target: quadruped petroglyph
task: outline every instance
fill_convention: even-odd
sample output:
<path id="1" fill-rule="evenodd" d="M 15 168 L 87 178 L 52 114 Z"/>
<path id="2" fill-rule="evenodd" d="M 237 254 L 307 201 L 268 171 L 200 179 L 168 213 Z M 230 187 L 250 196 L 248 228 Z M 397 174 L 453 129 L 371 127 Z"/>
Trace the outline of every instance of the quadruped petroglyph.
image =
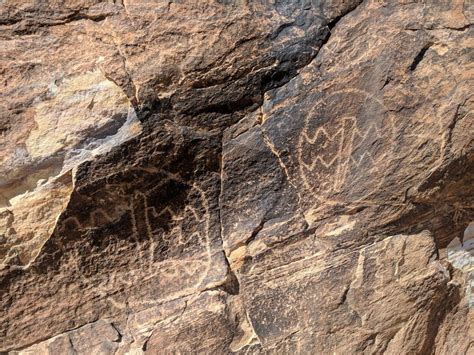
<path id="1" fill-rule="evenodd" d="M 82 210 L 88 212 L 81 215 L 67 216 L 62 222 L 58 232 L 65 231 L 69 233 L 88 234 L 95 238 L 100 238 L 107 241 L 102 247 L 118 254 L 121 248 L 129 248 L 131 244 L 135 251 L 135 261 L 130 263 L 126 268 L 105 274 L 101 272 L 89 275 L 83 272 L 84 266 L 77 263 L 71 263 L 77 266 L 76 275 L 85 284 L 94 284 L 98 295 L 107 297 L 113 306 L 124 309 L 125 304 L 115 299 L 113 295 L 116 290 L 131 288 L 151 279 L 158 285 L 174 281 L 177 285 L 162 292 L 164 296 L 148 300 L 139 299 L 138 303 L 157 304 L 176 297 L 173 293 L 174 289 L 181 294 L 194 289 L 199 289 L 209 273 L 211 266 L 210 214 L 208 197 L 204 189 L 195 182 L 188 183 L 178 176 L 165 171 L 153 172 L 153 178 L 144 170 L 135 172 L 137 176 L 142 176 L 143 184 L 139 190 L 126 182 L 114 182 L 113 177 L 109 177 L 100 194 L 93 199 L 81 195 L 74 197 L 84 205 Z M 120 231 L 107 228 L 115 223 L 124 226 Z M 129 241 L 125 244 L 120 243 L 120 237 Z"/>

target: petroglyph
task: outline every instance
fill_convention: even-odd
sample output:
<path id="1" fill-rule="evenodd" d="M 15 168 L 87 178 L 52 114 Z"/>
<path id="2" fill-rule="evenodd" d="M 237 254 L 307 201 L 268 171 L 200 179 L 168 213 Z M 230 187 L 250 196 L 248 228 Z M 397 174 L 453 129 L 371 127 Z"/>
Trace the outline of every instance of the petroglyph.
<path id="1" fill-rule="evenodd" d="M 351 199 L 360 200 L 367 198 L 383 184 L 385 172 L 380 163 L 392 153 L 395 130 L 392 118 L 381 101 L 362 91 L 352 89 L 333 93 L 318 100 L 306 117 L 304 127 L 299 138 L 297 149 L 297 156 L 301 177 L 305 187 L 309 190 L 320 200 L 341 198 L 338 194 L 349 188 L 352 192 Z"/>
<path id="2" fill-rule="evenodd" d="M 69 256 L 70 266 L 83 285 L 93 285 L 90 290 L 98 297 L 107 299 L 113 307 L 121 309 L 128 307 L 124 298 L 112 296 L 119 290 L 137 288 L 149 279 L 157 286 L 174 282 L 174 286 L 161 291 L 163 296 L 150 299 L 137 298 L 135 305 L 155 305 L 194 292 L 201 287 L 211 271 L 210 220 L 209 202 L 205 191 L 196 183 L 188 183 L 178 176 L 159 170 L 148 171 L 141 169 L 132 169 L 129 173 L 140 178 L 144 183 L 133 186 L 127 182 L 117 183 L 113 176 L 109 176 L 100 183 L 105 187 L 91 199 L 86 193 L 88 189 L 75 195 L 74 200 L 81 205 L 82 214 L 78 213 L 72 216 L 64 216 L 59 231 L 82 237 L 95 233 L 98 239 L 107 240 L 101 248 L 107 249 L 118 257 L 121 249 L 132 246 L 135 250 L 135 260 L 122 269 L 110 273 L 105 270 L 88 274 L 83 271 L 84 266 L 76 261 L 81 258 L 75 254 Z M 116 231 L 107 227 L 121 221 L 128 221 L 121 230 Z M 126 238 L 125 245 L 122 238 Z"/>

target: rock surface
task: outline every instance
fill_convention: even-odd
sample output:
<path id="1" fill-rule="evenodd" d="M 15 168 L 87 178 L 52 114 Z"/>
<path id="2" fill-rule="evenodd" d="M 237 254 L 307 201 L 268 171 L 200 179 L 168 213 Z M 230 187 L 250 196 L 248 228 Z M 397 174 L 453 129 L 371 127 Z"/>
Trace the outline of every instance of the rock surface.
<path id="1" fill-rule="evenodd" d="M 0 120 L 0 352 L 27 354 L 261 353 L 468 354 L 474 352 L 474 322 L 472 298 L 472 237 L 467 227 L 474 220 L 473 37 L 474 6 L 469 2 L 339 0 L 315 1 L 198 1 L 90 0 L 36 1 L 4 0 L 0 2 L 0 66 L 2 86 Z"/>

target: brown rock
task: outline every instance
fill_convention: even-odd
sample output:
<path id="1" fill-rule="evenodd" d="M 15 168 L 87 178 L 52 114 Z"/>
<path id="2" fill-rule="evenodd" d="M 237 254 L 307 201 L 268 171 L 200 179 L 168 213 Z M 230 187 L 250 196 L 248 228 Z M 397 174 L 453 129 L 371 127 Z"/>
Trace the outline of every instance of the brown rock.
<path id="1" fill-rule="evenodd" d="M 0 3 L 0 67 L 2 86 L 0 117 L 0 352 L 30 354 L 265 353 L 470 354 L 474 349 L 472 298 L 472 246 L 468 224 L 474 220 L 474 183 L 472 72 L 472 25 L 474 10 L 467 2 L 347 1 L 295 1 L 291 2 L 91 0 L 30 2 L 7 0 Z"/>

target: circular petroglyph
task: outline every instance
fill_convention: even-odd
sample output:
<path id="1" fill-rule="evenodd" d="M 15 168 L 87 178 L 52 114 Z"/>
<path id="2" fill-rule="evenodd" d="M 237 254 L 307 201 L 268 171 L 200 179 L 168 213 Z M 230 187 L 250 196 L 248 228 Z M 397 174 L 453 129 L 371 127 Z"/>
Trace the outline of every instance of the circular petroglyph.
<path id="1" fill-rule="evenodd" d="M 387 172 L 384 160 L 389 157 L 393 149 L 394 133 L 393 120 L 381 101 L 362 91 L 356 90 L 345 90 L 328 94 L 315 102 L 313 107 L 306 116 L 304 126 L 298 141 L 297 156 L 301 178 L 305 187 L 317 198 L 321 200 L 350 201 L 358 201 L 367 199 L 382 186 Z"/>

